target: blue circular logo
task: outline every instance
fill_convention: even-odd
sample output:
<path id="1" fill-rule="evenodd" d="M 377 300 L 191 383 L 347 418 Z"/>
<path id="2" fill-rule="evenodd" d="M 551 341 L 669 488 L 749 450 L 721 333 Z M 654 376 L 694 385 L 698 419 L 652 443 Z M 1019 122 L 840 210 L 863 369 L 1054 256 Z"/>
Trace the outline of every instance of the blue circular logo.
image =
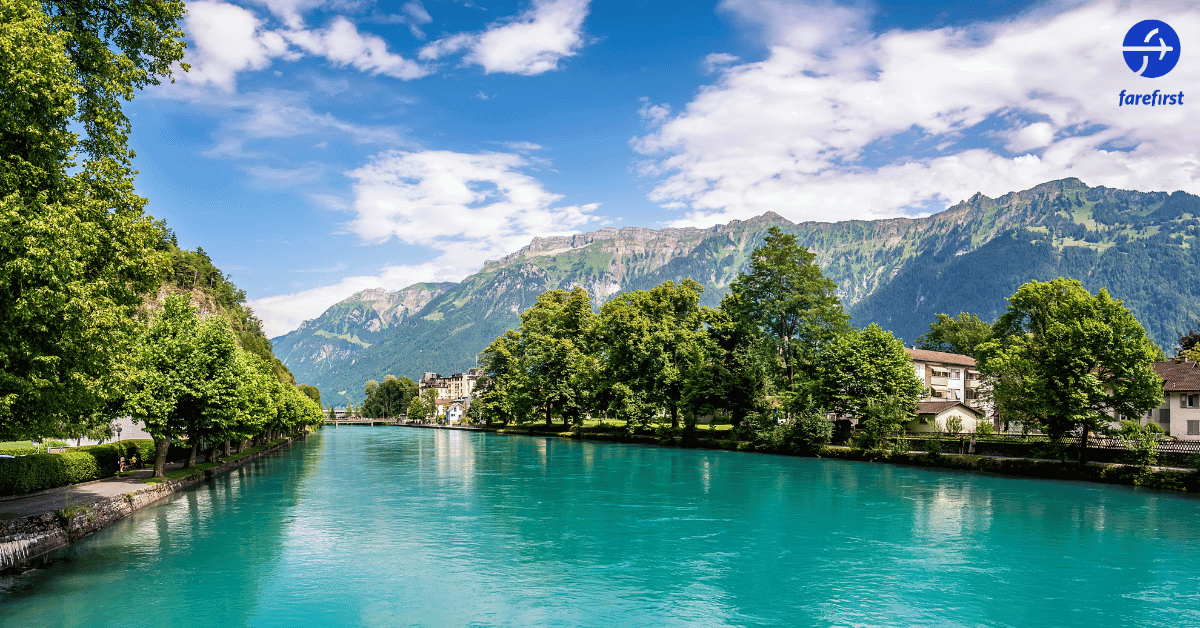
<path id="1" fill-rule="evenodd" d="M 1148 78 L 1157 78 L 1170 72 L 1176 65 L 1180 57 L 1180 39 L 1174 30 L 1164 22 L 1157 20 L 1144 20 L 1134 25 L 1127 33 L 1124 39 L 1122 48 L 1124 59 L 1128 66 L 1135 74 Z"/>

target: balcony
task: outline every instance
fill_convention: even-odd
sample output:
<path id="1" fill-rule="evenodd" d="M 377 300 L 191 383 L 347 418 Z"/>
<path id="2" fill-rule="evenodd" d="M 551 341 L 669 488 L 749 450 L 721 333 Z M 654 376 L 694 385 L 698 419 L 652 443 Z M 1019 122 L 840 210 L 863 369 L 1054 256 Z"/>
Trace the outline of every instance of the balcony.
<path id="1" fill-rule="evenodd" d="M 949 381 L 947 377 L 930 377 L 930 386 L 941 386 L 943 387 L 948 386 L 948 381 Z"/>

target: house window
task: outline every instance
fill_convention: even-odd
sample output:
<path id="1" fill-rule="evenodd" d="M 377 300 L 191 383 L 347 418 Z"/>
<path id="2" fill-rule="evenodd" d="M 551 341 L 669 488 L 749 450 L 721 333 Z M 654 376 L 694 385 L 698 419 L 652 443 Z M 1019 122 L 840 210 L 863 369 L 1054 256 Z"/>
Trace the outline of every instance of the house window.
<path id="1" fill-rule="evenodd" d="M 1187 420 L 1187 435 L 1200 435 L 1200 420 Z"/>
<path id="2" fill-rule="evenodd" d="M 965 392 L 965 399 L 970 400 L 977 400 L 979 397 L 978 393 L 973 389 L 967 389 Z"/>
<path id="3" fill-rule="evenodd" d="M 978 380 L 978 373 L 973 371 L 967 370 L 965 379 L 970 381 L 971 380 Z"/>
<path id="4" fill-rule="evenodd" d="M 929 396 L 933 398 L 940 398 L 944 397 L 943 392 L 935 388 L 931 388 Z"/>
<path id="5" fill-rule="evenodd" d="M 1159 417 L 1158 421 L 1160 425 L 1164 427 L 1165 431 L 1170 432 L 1169 428 L 1170 424 L 1170 409 L 1159 409 Z"/>
<path id="6" fill-rule="evenodd" d="M 952 371 L 952 378 L 958 380 L 956 379 L 960 379 L 961 371 L 956 369 Z"/>
<path id="7" fill-rule="evenodd" d="M 1180 394 L 1180 408 L 1195 408 L 1200 407 L 1200 394 Z"/>

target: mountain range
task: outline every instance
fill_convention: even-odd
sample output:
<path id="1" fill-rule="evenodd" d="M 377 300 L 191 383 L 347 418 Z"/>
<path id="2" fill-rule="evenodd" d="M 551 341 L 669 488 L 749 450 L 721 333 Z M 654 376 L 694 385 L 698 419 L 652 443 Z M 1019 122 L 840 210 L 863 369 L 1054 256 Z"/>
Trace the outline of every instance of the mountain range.
<path id="1" fill-rule="evenodd" d="M 693 278 L 705 286 L 704 304 L 717 305 L 772 225 L 797 235 L 799 242 L 814 252 L 822 269 L 839 286 L 839 296 L 856 326 L 876 322 L 910 343 L 927 330 L 936 313 L 972 312 L 992 321 L 1004 311 L 1007 299 L 1023 282 L 1064 276 L 1078 279 L 1093 292 L 1105 287 L 1133 311 L 1155 341 L 1169 351 L 1200 317 L 1200 197 L 1182 192 L 1143 192 L 1088 186 L 1077 179 L 1063 179 L 992 199 L 980 194 L 929 217 L 861 221 L 792 223 L 773 213 L 709 228 L 608 228 L 571 236 L 541 238 L 457 283 L 421 283 L 393 292 L 380 289 L 358 292 L 286 335 L 273 339 L 275 353 L 301 382 L 318 386 L 328 403 L 361 402 L 365 381 L 391 374 L 416 378 L 424 371 L 451 373 L 474 366 L 477 354 L 496 337 L 519 323 L 518 315 L 545 290 L 583 286 L 599 305 L 621 292 L 649 288 L 664 281 Z"/>

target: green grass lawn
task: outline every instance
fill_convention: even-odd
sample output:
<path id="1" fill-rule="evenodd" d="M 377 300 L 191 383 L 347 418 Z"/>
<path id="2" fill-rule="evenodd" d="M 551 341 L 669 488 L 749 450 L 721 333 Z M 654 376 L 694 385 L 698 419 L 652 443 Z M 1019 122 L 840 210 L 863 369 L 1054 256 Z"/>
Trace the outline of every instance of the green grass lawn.
<path id="1" fill-rule="evenodd" d="M 19 449 L 32 448 L 33 446 L 31 441 L 26 440 L 24 441 L 16 441 L 0 442 L 0 451 L 6 450 Z"/>

